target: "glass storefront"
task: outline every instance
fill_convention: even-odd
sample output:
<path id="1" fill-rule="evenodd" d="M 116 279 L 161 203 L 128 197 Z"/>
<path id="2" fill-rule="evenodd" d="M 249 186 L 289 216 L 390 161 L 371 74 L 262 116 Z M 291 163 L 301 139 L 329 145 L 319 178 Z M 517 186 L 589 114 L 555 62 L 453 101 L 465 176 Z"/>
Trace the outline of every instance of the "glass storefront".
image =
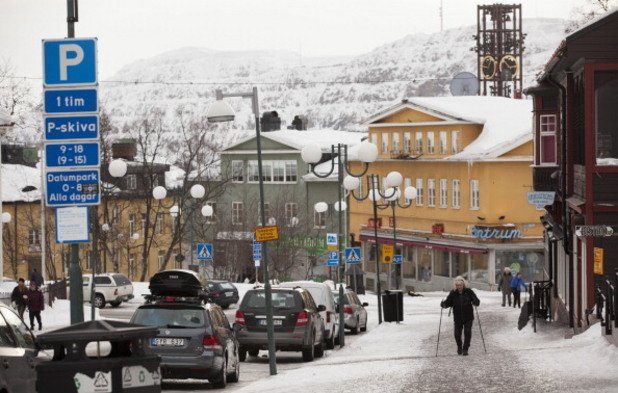
<path id="1" fill-rule="evenodd" d="M 463 276 L 470 281 L 475 282 L 489 283 L 488 268 L 488 254 L 471 254 L 470 256 L 471 264 L 470 271 L 467 277 Z"/>
<path id="2" fill-rule="evenodd" d="M 447 251 L 435 250 L 435 254 L 434 274 L 439 276 L 450 277 L 450 253 Z"/>
<path id="3" fill-rule="evenodd" d="M 524 281 L 528 283 L 532 281 L 544 279 L 543 269 L 544 261 L 544 254 L 542 250 L 523 250 L 521 251 L 496 251 L 496 282 L 498 282 L 501 273 L 505 267 L 509 267 L 514 275 L 521 270 Z"/>
<path id="4" fill-rule="evenodd" d="M 403 275 L 404 278 L 413 279 L 417 279 L 416 272 L 416 261 L 414 255 L 414 247 L 404 247 L 404 252 Z"/>
<path id="5" fill-rule="evenodd" d="M 428 249 L 422 248 L 424 249 L 417 249 L 418 255 L 418 262 L 420 274 L 420 281 L 430 282 L 432 278 L 432 259 L 433 249 Z"/>
<path id="6" fill-rule="evenodd" d="M 462 253 L 452 253 L 452 277 L 462 276 L 468 273 L 468 254 Z"/>

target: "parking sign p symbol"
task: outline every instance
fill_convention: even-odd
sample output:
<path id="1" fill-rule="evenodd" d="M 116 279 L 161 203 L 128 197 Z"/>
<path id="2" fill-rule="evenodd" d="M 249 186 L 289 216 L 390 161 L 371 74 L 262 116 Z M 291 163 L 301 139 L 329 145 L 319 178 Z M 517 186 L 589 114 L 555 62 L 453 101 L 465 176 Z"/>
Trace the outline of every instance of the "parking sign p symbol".
<path id="1" fill-rule="evenodd" d="M 67 72 L 69 66 L 75 66 L 81 63 L 84 58 L 84 52 L 82 48 L 78 45 L 74 44 L 64 44 L 59 46 L 60 52 L 60 56 L 59 60 L 60 64 L 60 80 L 67 80 L 68 78 Z"/>

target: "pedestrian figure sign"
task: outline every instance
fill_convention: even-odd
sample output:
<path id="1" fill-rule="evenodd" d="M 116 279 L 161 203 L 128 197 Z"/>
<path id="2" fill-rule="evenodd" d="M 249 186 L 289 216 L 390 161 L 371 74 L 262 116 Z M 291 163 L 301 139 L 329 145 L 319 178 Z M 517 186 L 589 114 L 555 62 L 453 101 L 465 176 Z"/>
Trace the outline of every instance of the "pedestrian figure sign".
<path id="1" fill-rule="evenodd" d="M 327 233 L 326 237 L 326 241 L 327 245 L 332 245 L 336 246 L 338 243 L 337 238 L 337 234 L 335 233 Z"/>
<path id="2" fill-rule="evenodd" d="M 212 244 L 200 243 L 201 244 L 197 244 L 197 260 L 202 261 L 212 261 L 213 259 L 213 246 Z"/>
<path id="3" fill-rule="evenodd" d="M 346 263 L 349 264 L 358 264 L 362 262 L 361 251 L 360 247 L 356 247 L 352 248 L 346 248 L 345 251 L 345 255 Z"/>

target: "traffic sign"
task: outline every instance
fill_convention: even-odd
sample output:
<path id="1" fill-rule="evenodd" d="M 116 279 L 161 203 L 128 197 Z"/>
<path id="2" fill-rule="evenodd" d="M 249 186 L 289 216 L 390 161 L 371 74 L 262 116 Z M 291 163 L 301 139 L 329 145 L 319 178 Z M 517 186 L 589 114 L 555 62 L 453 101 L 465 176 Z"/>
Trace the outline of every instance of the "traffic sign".
<path id="1" fill-rule="evenodd" d="M 345 255 L 346 263 L 349 264 L 358 264 L 362 262 L 361 249 L 360 247 L 356 247 L 352 248 L 346 248 L 345 251 Z"/>
<path id="2" fill-rule="evenodd" d="M 202 261 L 212 261 L 213 259 L 213 245 L 209 243 L 198 243 L 196 247 L 197 259 L 197 260 Z"/>
<path id="3" fill-rule="evenodd" d="M 97 83 L 97 63 L 96 59 L 97 47 L 97 38 L 80 38 L 78 39 L 59 39 L 43 40 L 43 63 L 44 87 L 60 87 L 84 85 L 92 85 Z"/>
<path id="4" fill-rule="evenodd" d="M 402 264 L 403 260 L 403 256 L 401 255 L 394 255 L 393 259 L 393 263 L 396 264 Z"/>
<path id="5" fill-rule="evenodd" d="M 81 89 L 44 90 L 44 113 L 49 114 L 91 113 L 98 112 L 98 93 L 96 88 L 79 88 Z"/>
<path id="6" fill-rule="evenodd" d="M 255 231 L 255 238 L 257 242 L 261 242 L 277 240 L 279 239 L 278 228 L 277 226 L 265 226 L 261 227 L 257 227 Z"/>
<path id="7" fill-rule="evenodd" d="M 332 246 L 332 245 L 336 246 L 338 244 L 337 235 L 336 233 L 327 233 L 326 236 L 326 244 Z"/>
<path id="8" fill-rule="evenodd" d="M 89 169 L 91 170 L 67 171 L 50 171 L 45 174 L 46 202 L 47 206 L 53 206 L 92 205 L 98 205 L 100 201 L 99 187 L 100 175 L 99 169 Z"/>
<path id="9" fill-rule="evenodd" d="M 263 259 L 262 258 L 262 243 L 261 243 L 254 241 L 253 244 L 253 259 L 254 261 Z"/>
<path id="10" fill-rule="evenodd" d="M 46 168 L 86 167 L 100 166 L 100 147 L 99 142 L 80 142 L 78 143 L 46 143 L 45 148 Z"/>
<path id="11" fill-rule="evenodd" d="M 393 259 L 394 251 L 394 246 L 390 245 L 382 245 L 382 263 L 388 264 L 392 263 Z"/>
<path id="12" fill-rule="evenodd" d="M 326 265 L 329 266 L 338 266 L 339 264 L 339 255 L 338 251 L 329 251 L 328 254 L 328 260 L 326 261 Z"/>
<path id="13" fill-rule="evenodd" d="M 78 243 L 89 242 L 89 220 L 88 207 L 75 206 L 71 207 L 59 208 L 55 209 L 56 223 L 56 243 Z"/>
<path id="14" fill-rule="evenodd" d="M 49 141 L 68 140 L 99 139 L 99 115 L 88 115 L 86 116 L 45 116 L 44 121 L 45 139 Z"/>

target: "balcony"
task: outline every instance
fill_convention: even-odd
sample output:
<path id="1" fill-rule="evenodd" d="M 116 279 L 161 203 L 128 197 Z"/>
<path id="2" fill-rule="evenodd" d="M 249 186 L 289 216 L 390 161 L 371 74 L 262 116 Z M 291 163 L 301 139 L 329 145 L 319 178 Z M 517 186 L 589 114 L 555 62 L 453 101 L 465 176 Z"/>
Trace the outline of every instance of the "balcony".
<path id="1" fill-rule="evenodd" d="M 534 191 L 557 191 L 559 177 L 558 176 L 558 166 L 534 166 L 533 169 L 533 183 Z M 552 174 L 557 173 L 554 175 Z"/>

